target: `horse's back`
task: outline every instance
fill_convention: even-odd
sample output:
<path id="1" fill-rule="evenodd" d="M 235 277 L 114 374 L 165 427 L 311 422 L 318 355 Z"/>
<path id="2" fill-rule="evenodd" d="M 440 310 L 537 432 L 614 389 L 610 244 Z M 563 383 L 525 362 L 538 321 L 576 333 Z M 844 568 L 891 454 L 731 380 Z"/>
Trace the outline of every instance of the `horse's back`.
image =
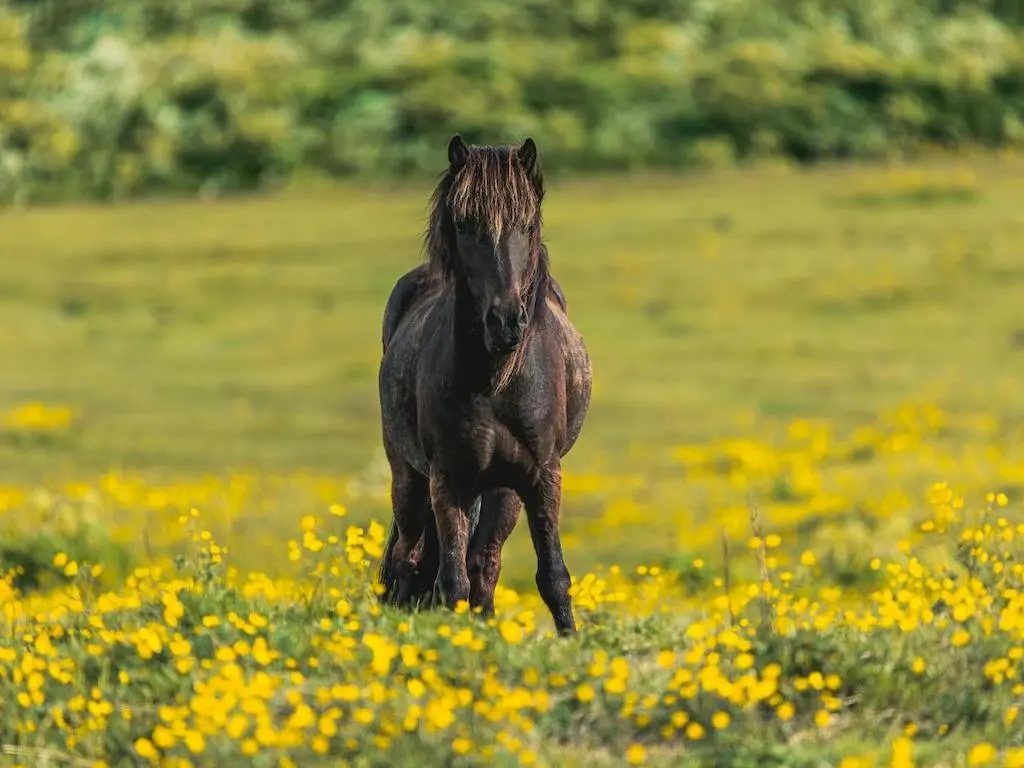
<path id="1" fill-rule="evenodd" d="M 396 283 L 389 296 L 385 309 L 382 326 L 382 345 L 385 350 L 398 328 L 401 321 L 414 303 L 425 295 L 428 278 L 427 264 L 422 264 L 403 275 Z"/>

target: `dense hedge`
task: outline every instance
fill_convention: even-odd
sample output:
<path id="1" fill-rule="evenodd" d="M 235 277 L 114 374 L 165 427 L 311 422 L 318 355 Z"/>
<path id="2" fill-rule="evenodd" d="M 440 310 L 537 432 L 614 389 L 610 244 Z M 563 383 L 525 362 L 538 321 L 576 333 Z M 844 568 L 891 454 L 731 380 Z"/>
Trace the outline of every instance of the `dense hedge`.
<path id="1" fill-rule="evenodd" d="M 438 169 L 449 134 L 460 130 L 470 141 L 514 141 L 529 133 L 538 140 L 547 168 L 570 171 L 693 164 L 777 154 L 808 161 L 828 157 L 873 157 L 931 144 L 1024 144 L 1024 4 L 1017 0 L 447 0 L 0 0 L 0 199 L 122 196 L 157 191 L 254 188 L 300 173 L 391 176 Z"/>

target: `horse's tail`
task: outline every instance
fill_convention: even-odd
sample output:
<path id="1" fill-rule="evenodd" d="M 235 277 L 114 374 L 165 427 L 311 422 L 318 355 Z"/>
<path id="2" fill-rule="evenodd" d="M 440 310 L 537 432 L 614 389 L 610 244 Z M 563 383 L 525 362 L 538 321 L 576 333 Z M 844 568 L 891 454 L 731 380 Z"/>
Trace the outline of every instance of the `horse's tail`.
<path id="1" fill-rule="evenodd" d="M 397 577 L 392 562 L 394 549 L 398 536 L 397 524 L 393 519 L 380 564 L 378 579 L 384 590 L 381 594 L 381 600 L 387 602 L 394 593 L 397 586 Z"/>

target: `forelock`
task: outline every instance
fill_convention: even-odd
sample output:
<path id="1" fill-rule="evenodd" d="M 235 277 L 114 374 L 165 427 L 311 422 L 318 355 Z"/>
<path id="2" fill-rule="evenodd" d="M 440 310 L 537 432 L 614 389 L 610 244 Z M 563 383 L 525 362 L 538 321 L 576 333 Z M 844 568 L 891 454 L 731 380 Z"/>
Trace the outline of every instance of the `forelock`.
<path id="1" fill-rule="evenodd" d="M 538 210 L 537 194 L 531 179 L 518 161 L 515 148 L 474 147 L 470 150 L 465 164 L 455 176 L 448 197 L 448 205 L 451 212 L 457 219 L 468 220 L 484 226 L 496 242 L 508 228 L 526 228 L 534 221 Z"/>

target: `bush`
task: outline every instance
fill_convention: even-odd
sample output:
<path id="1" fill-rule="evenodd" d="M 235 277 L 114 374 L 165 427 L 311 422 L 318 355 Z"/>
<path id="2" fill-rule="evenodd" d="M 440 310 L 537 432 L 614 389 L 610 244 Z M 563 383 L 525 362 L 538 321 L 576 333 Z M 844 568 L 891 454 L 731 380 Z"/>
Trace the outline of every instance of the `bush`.
<path id="1" fill-rule="evenodd" d="M 154 193 L 248 190 L 276 183 L 298 172 L 339 176 L 398 176 L 436 171 L 451 132 L 478 142 L 519 141 L 528 133 L 539 139 L 547 168 L 557 171 L 720 165 L 773 155 L 809 162 L 829 158 L 872 158 L 907 153 L 923 146 L 1004 145 L 1024 143 L 1024 19 L 1017 3 L 958 0 L 814 0 L 796 5 L 782 0 L 577 2 L 464 2 L 442 6 L 419 0 L 378 3 L 373 0 L 193 0 L 171 4 L 149 0 L 80 0 L 74 4 L 0 0 L 0 199 L 11 201 L 59 197 L 113 198 Z"/>

